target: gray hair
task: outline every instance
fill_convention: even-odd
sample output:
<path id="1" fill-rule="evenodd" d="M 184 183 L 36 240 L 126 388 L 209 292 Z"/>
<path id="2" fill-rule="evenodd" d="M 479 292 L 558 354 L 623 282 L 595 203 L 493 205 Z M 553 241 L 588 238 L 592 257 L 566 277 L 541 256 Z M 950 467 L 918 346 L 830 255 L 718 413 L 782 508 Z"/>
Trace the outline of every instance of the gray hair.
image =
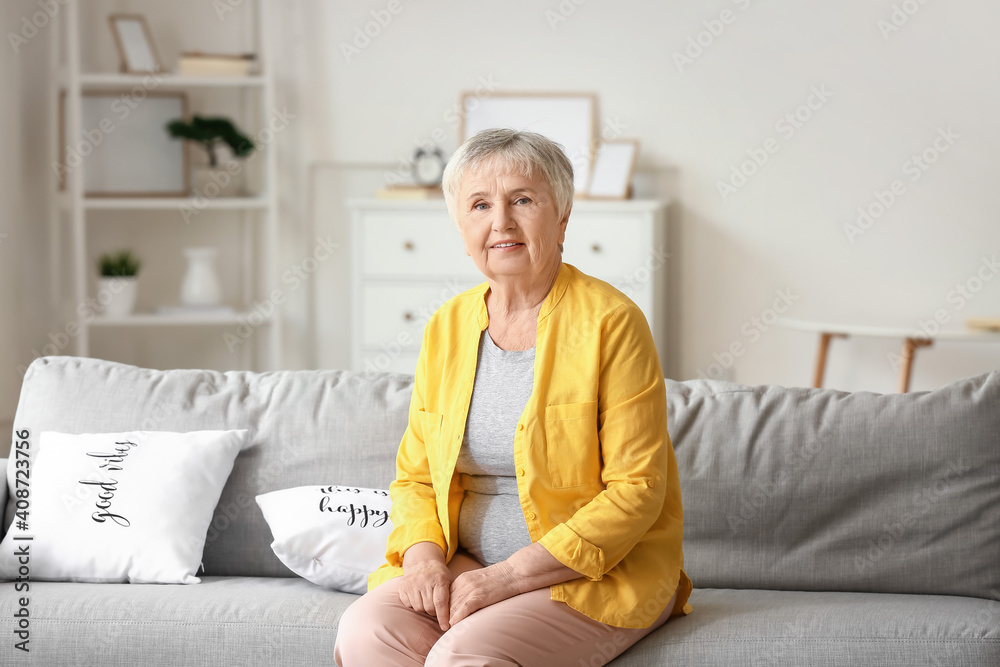
<path id="1" fill-rule="evenodd" d="M 560 145 L 535 132 L 494 128 L 481 131 L 462 144 L 450 159 L 443 174 L 442 186 L 450 216 L 457 226 L 455 199 L 465 174 L 482 166 L 490 166 L 500 171 L 516 172 L 532 179 L 537 172 L 546 180 L 553 191 L 557 212 L 561 219 L 571 205 L 574 191 L 573 167 Z"/>

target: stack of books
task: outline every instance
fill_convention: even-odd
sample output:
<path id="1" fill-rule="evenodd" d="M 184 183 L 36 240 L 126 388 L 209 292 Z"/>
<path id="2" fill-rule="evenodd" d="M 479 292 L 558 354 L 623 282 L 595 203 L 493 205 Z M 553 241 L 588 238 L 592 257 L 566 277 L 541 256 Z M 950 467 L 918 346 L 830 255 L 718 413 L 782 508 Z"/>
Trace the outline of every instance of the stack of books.
<path id="1" fill-rule="evenodd" d="M 177 74 L 188 76 L 247 76 L 251 74 L 252 68 L 256 60 L 255 54 L 208 54 L 200 52 L 183 52 L 178 62 Z"/>
<path id="2" fill-rule="evenodd" d="M 443 192 L 440 185 L 432 186 L 408 185 L 397 184 L 382 188 L 376 191 L 375 196 L 380 199 L 434 199 L 443 197 Z"/>
<path id="3" fill-rule="evenodd" d="M 229 316 L 234 314 L 234 309 L 230 306 L 180 306 L 160 306 L 157 311 L 159 315 L 169 317 L 211 316 Z"/>
<path id="4" fill-rule="evenodd" d="M 966 325 L 968 328 L 993 331 L 1000 331 L 1000 317 L 970 317 L 966 319 Z"/>

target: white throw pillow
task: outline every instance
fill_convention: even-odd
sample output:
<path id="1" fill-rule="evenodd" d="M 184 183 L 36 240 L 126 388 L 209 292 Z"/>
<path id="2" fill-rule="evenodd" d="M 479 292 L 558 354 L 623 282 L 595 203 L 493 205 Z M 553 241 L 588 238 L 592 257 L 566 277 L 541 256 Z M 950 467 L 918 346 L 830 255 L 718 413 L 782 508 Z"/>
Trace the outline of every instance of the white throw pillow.
<path id="1" fill-rule="evenodd" d="M 156 583 L 199 583 L 196 573 L 202 557 L 208 527 L 235 460 L 247 441 L 247 430 L 176 432 L 144 431 L 75 435 L 45 430 L 31 446 L 29 487 L 16 483 L 20 460 L 13 451 L 9 460 L 12 502 L 18 502 L 17 489 L 27 488 L 11 528 L 0 546 L 0 577 L 14 579 L 22 565 L 16 553 L 23 554 L 31 579 L 52 581 Z"/>
<path id="2" fill-rule="evenodd" d="M 291 571 L 320 586 L 357 594 L 366 593 L 368 575 L 384 562 L 387 543 L 392 524 L 390 519 L 391 501 L 388 491 L 344 486 L 304 486 L 258 495 L 256 500 L 274 537 L 271 547 L 276 555 Z"/>

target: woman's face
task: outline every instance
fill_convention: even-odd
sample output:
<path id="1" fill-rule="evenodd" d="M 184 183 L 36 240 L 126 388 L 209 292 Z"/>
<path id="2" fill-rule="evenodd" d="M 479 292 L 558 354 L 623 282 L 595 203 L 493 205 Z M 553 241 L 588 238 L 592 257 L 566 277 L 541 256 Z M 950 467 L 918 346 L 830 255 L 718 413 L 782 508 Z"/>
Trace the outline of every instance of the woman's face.
<path id="1" fill-rule="evenodd" d="M 537 175 L 531 179 L 517 173 L 498 173 L 486 167 L 465 175 L 456 197 L 455 207 L 458 224 L 467 253 L 486 278 L 521 276 L 529 280 L 547 275 L 553 267 L 562 261 L 558 245 L 564 241 L 569 214 L 560 217 L 552 190 L 544 178 Z M 507 247 L 497 247 L 503 242 L 515 244 Z"/>

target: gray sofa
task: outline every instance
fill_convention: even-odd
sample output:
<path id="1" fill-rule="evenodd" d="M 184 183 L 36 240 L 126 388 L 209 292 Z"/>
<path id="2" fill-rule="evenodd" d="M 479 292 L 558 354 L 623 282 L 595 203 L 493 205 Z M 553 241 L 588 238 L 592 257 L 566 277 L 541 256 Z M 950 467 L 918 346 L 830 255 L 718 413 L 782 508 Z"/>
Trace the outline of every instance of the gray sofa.
<path id="1" fill-rule="evenodd" d="M 685 498 L 685 567 L 694 582 L 693 614 L 670 622 L 611 663 L 617 667 L 663 665 L 1000 665 L 1000 375 L 999 371 L 950 384 L 933 392 L 891 395 L 694 381 L 667 383 L 669 425 Z M 186 586 L 31 582 L 30 656 L 14 649 L 13 618 L 18 596 L 10 583 L 1 584 L 0 607 L 0 665 L 330 665 L 339 616 L 356 597 L 322 589 L 292 575 L 269 550 L 271 536 L 253 497 L 262 492 L 308 484 L 345 484 L 385 488 L 392 479 L 394 453 L 404 429 L 412 376 L 318 370 L 262 373 L 191 370 L 157 371 L 86 358 L 46 357 L 34 361 L 25 376 L 14 429 L 104 432 L 131 430 L 251 429 L 252 446 L 240 455 L 219 504 L 205 547 L 202 583 Z"/>

